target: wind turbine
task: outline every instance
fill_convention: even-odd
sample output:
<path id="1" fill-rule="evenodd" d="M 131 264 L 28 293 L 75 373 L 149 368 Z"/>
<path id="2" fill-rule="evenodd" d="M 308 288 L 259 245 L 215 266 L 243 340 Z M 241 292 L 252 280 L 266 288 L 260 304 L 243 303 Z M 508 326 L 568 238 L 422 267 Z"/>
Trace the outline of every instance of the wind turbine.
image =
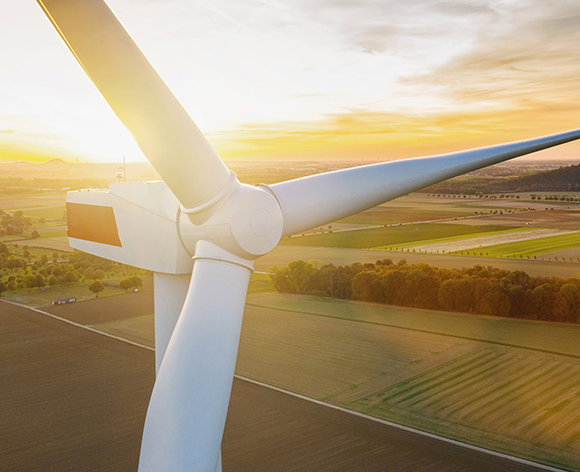
<path id="1" fill-rule="evenodd" d="M 448 178 L 579 138 L 579 130 L 525 141 L 436 156 L 370 165 L 315 175 L 272 185 L 251 186 L 240 183 L 223 162 L 102 0 L 37 0 L 67 45 L 162 178 L 164 182 L 115 183 L 107 190 L 78 191 L 67 194 L 68 232 L 71 247 L 154 272 L 155 308 L 156 378 L 144 426 L 139 471 L 221 471 L 220 449 L 231 389 L 247 287 L 255 259 L 273 249 L 280 238 L 339 219 Z"/>

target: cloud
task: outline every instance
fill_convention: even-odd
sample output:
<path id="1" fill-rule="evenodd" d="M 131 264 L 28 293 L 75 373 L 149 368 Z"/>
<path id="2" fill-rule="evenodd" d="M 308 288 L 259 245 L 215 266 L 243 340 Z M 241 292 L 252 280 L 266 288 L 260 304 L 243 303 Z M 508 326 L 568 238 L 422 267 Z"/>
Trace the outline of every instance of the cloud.
<path id="1" fill-rule="evenodd" d="M 497 21 L 487 29 L 481 30 L 472 48 L 450 61 L 424 75 L 406 79 L 409 84 L 437 87 L 439 92 L 448 96 L 459 104 L 488 104 L 492 106 L 510 106 L 518 108 L 554 110 L 560 107 L 562 103 L 579 103 L 580 89 L 578 82 L 580 69 L 580 2 L 551 2 L 529 1 L 512 3 L 504 2 L 495 2 L 498 15 Z"/>
<path id="2" fill-rule="evenodd" d="M 496 12 L 490 8 L 487 1 L 479 0 L 474 1 L 456 0 L 439 1 L 425 0 L 418 0 L 410 2 L 402 2 L 398 0 L 346 1 L 340 0 L 326 0 L 313 2 L 299 1 L 294 3 L 303 11 L 307 12 L 311 18 L 334 29 L 352 47 L 371 53 L 412 54 L 419 54 L 423 51 L 432 49 L 443 37 L 447 40 L 453 36 L 460 36 L 477 30 L 480 25 L 489 23 L 496 16 Z"/>
<path id="3" fill-rule="evenodd" d="M 301 122 L 257 123 L 245 125 L 239 129 L 210 136 L 220 155 L 228 159 L 289 159 L 313 160 L 322 159 L 360 161 L 382 161 L 444 153 L 526 139 L 565 130 L 561 120 L 549 123 L 544 122 L 541 115 L 532 115 L 527 111 L 509 109 L 497 110 L 456 112 L 431 114 L 387 113 L 364 110 L 353 110 L 343 113 L 327 115 L 325 119 L 311 122 Z M 572 158 L 580 152 L 580 142 L 544 152 L 543 157 Z M 567 110 L 559 110 L 565 114 Z"/>

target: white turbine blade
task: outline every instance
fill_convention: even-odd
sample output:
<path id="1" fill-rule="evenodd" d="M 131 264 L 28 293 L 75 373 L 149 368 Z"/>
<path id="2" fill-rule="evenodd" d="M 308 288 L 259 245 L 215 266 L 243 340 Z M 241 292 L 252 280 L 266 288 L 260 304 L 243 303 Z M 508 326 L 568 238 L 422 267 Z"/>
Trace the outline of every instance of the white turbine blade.
<path id="1" fill-rule="evenodd" d="M 132 134 L 141 149 L 184 207 L 193 208 L 210 202 L 223 191 L 233 177 L 195 124 L 138 48 L 103 0 L 37 0 L 80 64 L 119 118 Z"/>
<path id="2" fill-rule="evenodd" d="M 347 169 L 309 176 L 268 186 L 276 196 L 283 212 L 285 236 L 293 234 L 337 220 L 411 192 L 461 174 L 580 138 L 580 129 L 554 135 L 518 142 L 441 155 L 390 162 Z"/>
<path id="3" fill-rule="evenodd" d="M 244 306 L 250 271 L 248 267 L 218 259 L 216 252 L 227 253 L 213 245 L 202 241 L 197 245 L 194 266 L 189 290 L 178 321 L 164 355 L 151 398 L 145 423 L 139 468 L 139 472 L 180 471 L 193 471 L 214 472 L 218 466 L 222 436 L 225 424 L 235 365 Z"/>

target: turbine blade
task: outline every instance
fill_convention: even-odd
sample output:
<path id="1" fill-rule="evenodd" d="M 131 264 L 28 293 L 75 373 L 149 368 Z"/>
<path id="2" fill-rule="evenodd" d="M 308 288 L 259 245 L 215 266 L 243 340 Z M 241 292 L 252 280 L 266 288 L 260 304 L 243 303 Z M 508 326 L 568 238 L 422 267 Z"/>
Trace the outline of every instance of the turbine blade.
<path id="1" fill-rule="evenodd" d="M 210 243 L 200 241 L 197 246 L 190 287 L 179 318 L 161 364 L 148 409 L 142 441 L 139 471 L 193 471 L 214 472 L 220 462 L 220 447 L 225 424 L 235 365 L 244 306 L 250 271 L 247 267 L 224 261 L 230 255 Z"/>
<path id="2" fill-rule="evenodd" d="M 580 130 L 575 130 L 545 137 L 448 154 L 389 162 L 352 168 L 309 176 L 268 186 L 280 203 L 284 219 L 284 236 L 293 234 L 334 221 L 390 200 L 455 176 L 580 138 Z"/>
<path id="3" fill-rule="evenodd" d="M 52 23 L 80 64 L 122 122 L 132 134 L 140 148 L 185 208 L 194 208 L 212 200 L 224 190 L 233 177 L 204 136 L 141 52 L 103 0 L 37 0 Z"/>

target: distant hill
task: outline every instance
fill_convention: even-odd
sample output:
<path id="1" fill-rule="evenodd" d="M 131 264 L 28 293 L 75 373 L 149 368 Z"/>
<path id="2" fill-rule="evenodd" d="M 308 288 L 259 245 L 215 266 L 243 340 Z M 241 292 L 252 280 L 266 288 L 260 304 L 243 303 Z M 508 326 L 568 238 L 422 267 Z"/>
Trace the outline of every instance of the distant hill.
<path id="1" fill-rule="evenodd" d="M 580 192 L 580 164 L 551 170 L 536 172 L 518 177 L 461 176 L 429 187 L 422 191 L 429 193 L 468 194 L 510 192 Z"/>
<path id="2" fill-rule="evenodd" d="M 495 191 L 530 192 L 550 191 L 561 192 L 580 192 L 580 164 L 547 171 L 541 172 L 497 183 L 491 187 L 498 190 Z"/>

